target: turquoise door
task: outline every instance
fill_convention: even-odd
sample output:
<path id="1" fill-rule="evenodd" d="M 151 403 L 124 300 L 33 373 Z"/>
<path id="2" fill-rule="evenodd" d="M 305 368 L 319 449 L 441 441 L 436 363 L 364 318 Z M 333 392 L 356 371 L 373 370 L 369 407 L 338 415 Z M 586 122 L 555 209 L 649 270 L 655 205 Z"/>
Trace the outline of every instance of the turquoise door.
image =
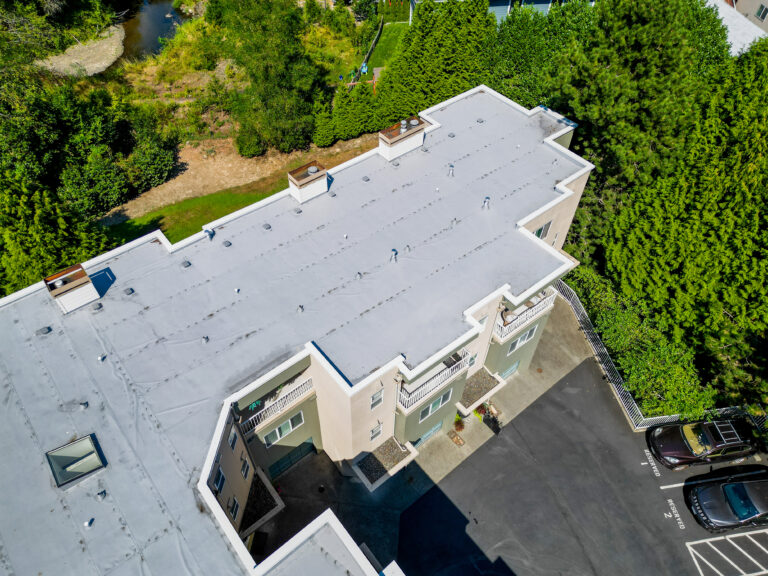
<path id="1" fill-rule="evenodd" d="M 421 445 L 427 440 L 441 429 L 443 421 L 441 420 L 414 443 L 414 447 L 417 448 Z"/>
<path id="2" fill-rule="evenodd" d="M 505 379 L 509 377 L 516 372 L 519 366 L 520 362 L 520 360 L 518 360 L 503 373 L 502 372 L 501 377 Z"/>

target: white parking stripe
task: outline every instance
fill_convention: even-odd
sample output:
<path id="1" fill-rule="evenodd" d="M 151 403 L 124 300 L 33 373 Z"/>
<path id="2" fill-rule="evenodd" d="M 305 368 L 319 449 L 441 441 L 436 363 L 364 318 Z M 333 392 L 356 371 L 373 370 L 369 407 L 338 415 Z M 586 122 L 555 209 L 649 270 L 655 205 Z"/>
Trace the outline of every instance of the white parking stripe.
<path id="1" fill-rule="evenodd" d="M 672 488 L 682 487 L 686 485 L 692 486 L 698 484 L 712 482 L 714 479 L 706 479 L 702 480 L 697 480 L 689 482 L 684 482 L 675 484 L 660 486 L 661 490 Z M 734 478 L 747 476 L 757 474 L 764 474 L 764 471 L 754 471 L 731 475 L 727 478 Z"/>
<path id="2" fill-rule="evenodd" d="M 737 570 L 742 575 L 747 574 L 743 570 L 717 548 L 713 545 L 711 541 L 706 543 L 716 552 Z"/>
<path id="3" fill-rule="evenodd" d="M 768 576 L 768 566 L 762 563 L 755 555 L 759 556 L 764 553 L 768 560 L 768 549 L 755 538 L 759 536 L 768 537 L 768 529 L 758 529 L 751 532 L 714 537 L 685 543 L 688 549 L 700 576 L 706 576 L 711 574 L 710 570 L 718 576 Z M 748 542 L 755 546 L 756 550 L 751 555 L 745 548 Z M 754 570 L 746 564 L 746 561 L 755 566 L 755 571 L 746 572 L 746 570 Z M 721 557 L 732 569 L 726 567 L 719 561 Z M 719 569 L 715 564 L 721 565 Z"/>

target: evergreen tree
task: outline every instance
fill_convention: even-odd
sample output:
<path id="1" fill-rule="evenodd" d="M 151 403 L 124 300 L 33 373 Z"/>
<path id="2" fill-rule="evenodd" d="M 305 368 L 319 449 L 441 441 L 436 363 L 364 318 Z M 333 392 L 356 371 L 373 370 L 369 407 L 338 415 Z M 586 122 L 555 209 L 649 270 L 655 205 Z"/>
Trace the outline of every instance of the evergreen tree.
<path id="1" fill-rule="evenodd" d="M 314 110 L 315 126 L 313 140 L 316 145 L 320 147 L 324 147 L 329 146 L 337 140 L 334 120 L 328 104 L 319 100 L 316 101 Z"/>
<path id="2" fill-rule="evenodd" d="M 0 224 L 2 251 L 0 255 L 0 266 L 3 283 L 0 287 L 4 292 L 10 292 L 23 288 L 60 269 L 88 259 L 106 249 L 106 240 L 98 228 L 79 222 L 64 210 L 56 197 L 45 189 L 28 185 L 9 173 L 0 174 Z"/>

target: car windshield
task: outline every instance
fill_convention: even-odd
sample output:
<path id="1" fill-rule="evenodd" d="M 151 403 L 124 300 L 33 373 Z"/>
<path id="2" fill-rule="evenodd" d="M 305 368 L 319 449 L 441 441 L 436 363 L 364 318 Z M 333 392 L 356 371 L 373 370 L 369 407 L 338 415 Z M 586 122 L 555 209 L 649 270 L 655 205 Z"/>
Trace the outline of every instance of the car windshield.
<path id="1" fill-rule="evenodd" d="M 743 483 L 725 484 L 723 488 L 729 504 L 733 511 L 740 520 L 745 520 L 753 517 L 757 515 L 758 511 L 747 494 L 745 487 Z"/>
<path id="2" fill-rule="evenodd" d="M 702 455 L 712 449 L 712 445 L 703 427 L 699 424 L 685 424 L 682 428 L 684 438 L 692 453 L 697 456 Z"/>

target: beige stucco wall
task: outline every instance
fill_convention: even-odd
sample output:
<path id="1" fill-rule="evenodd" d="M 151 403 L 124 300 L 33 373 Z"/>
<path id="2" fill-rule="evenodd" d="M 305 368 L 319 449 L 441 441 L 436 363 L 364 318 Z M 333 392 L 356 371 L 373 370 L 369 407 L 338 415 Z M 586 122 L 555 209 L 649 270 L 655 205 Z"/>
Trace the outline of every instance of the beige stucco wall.
<path id="1" fill-rule="evenodd" d="M 477 354 L 475 362 L 468 370 L 467 377 L 470 377 L 482 368 L 485 361 L 493 331 L 493 328 L 499 313 L 499 306 L 502 300 L 501 295 L 477 310 L 473 315 L 479 322 L 483 317 L 487 317 L 483 331 L 466 347 L 471 355 Z"/>
<path id="2" fill-rule="evenodd" d="M 208 486 L 213 492 L 213 481 L 220 466 L 225 477 L 225 483 L 221 492 L 215 496 L 235 529 L 239 531 L 249 492 L 254 473 L 254 466 L 247 449 L 246 444 L 237 427 L 235 427 L 237 439 L 234 450 L 231 449 L 228 443 L 229 434 L 234 424 L 230 415 L 224 430 L 219 445 L 217 454 L 219 455 L 218 461 L 213 467 L 208 480 Z M 237 500 L 240 506 L 237 518 L 234 522 L 229 512 L 229 504 L 234 496 Z M 246 479 L 241 475 L 242 460 L 247 460 L 250 468 Z"/>
<path id="3" fill-rule="evenodd" d="M 736 9 L 748 19 L 762 29 L 768 32 L 768 17 L 762 21 L 756 16 L 758 10 L 761 4 L 768 7 L 768 1 L 764 0 L 736 0 Z"/>
<path id="4" fill-rule="evenodd" d="M 568 186 L 574 193 L 525 224 L 525 228 L 532 233 L 551 220 L 551 226 L 545 241 L 557 249 L 561 250 L 565 240 L 583 192 L 589 177 L 589 172 L 575 179 Z"/>

